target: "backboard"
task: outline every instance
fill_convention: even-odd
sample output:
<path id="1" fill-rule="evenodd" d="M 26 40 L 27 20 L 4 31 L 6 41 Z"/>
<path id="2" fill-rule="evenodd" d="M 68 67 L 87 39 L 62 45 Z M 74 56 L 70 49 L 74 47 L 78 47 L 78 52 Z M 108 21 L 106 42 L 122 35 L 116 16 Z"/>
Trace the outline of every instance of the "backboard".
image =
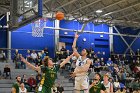
<path id="1" fill-rule="evenodd" d="M 10 11 L 10 18 L 8 22 L 7 22 L 9 26 L 9 30 L 11 30 L 11 31 L 27 24 L 32 22 L 33 21 L 37 20 L 38 18 L 42 17 L 42 0 L 11 0 Z"/>

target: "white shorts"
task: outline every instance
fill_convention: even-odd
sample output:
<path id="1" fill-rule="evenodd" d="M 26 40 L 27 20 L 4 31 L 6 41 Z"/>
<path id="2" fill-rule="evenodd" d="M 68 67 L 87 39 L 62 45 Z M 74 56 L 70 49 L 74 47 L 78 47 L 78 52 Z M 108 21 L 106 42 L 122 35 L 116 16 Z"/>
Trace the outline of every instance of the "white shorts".
<path id="1" fill-rule="evenodd" d="M 78 90 L 84 90 L 88 89 L 89 85 L 89 80 L 88 76 L 79 76 L 75 77 L 75 88 L 73 89 Z"/>

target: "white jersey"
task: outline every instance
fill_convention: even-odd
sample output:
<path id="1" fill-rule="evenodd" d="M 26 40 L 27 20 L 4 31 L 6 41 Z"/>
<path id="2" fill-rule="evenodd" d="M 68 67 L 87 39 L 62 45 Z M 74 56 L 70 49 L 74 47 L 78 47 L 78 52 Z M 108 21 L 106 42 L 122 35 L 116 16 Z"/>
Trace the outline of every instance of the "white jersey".
<path id="1" fill-rule="evenodd" d="M 83 60 L 82 61 L 82 56 L 78 56 L 80 57 L 78 58 L 76 63 L 76 67 L 79 67 L 84 65 L 88 62 L 86 61 L 90 58 L 87 58 Z"/>
<path id="2" fill-rule="evenodd" d="M 77 70 L 88 62 L 86 61 L 90 58 L 87 58 L 83 60 L 82 61 L 82 56 L 81 56 L 77 59 L 76 66 L 75 70 Z M 84 72 L 76 74 L 76 76 L 85 76 L 89 73 L 87 72 Z"/>
<path id="3" fill-rule="evenodd" d="M 104 84 L 104 85 L 106 89 L 107 93 L 110 93 L 111 87 L 111 83 L 109 81 L 107 85 L 105 85 L 103 81 L 100 83 Z"/>
<path id="4" fill-rule="evenodd" d="M 19 93 L 27 93 L 27 89 L 25 87 L 24 90 L 21 90 L 21 88 L 19 88 Z"/>

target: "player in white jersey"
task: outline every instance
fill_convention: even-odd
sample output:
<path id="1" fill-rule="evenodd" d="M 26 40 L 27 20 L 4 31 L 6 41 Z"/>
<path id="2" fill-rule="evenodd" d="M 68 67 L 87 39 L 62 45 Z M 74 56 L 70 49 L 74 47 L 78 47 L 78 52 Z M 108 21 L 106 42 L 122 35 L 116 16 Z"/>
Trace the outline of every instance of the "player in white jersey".
<path id="1" fill-rule="evenodd" d="M 88 57 L 87 59 L 87 54 L 88 56 L 89 52 L 87 49 L 83 49 L 81 52 L 81 54 L 78 53 L 76 47 L 76 42 L 78 38 L 79 37 L 77 33 L 76 32 L 75 37 L 72 48 L 73 48 L 74 55 L 77 57 L 76 67 L 72 75 L 74 78 L 75 76 L 75 85 L 74 90 L 75 88 L 75 93 L 80 93 L 81 90 L 85 92 L 83 93 L 87 93 L 89 85 L 88 72 L 89 66 L 90 68 L 91 61 Z"/>

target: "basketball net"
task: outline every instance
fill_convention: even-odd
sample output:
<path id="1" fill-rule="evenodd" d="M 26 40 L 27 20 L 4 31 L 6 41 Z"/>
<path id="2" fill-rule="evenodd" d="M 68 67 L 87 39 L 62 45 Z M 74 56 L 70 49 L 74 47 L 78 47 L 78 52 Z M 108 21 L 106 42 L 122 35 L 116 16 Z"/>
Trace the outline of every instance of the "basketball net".
<path id="1" fill-rule="evenodd" d="M 35 37 L 43 37 L 43 34 L 44 28 L 46 25 L 46 20 L 48 19 L 44 18 L 42 18 L 36 21 L 31 24 L 32 26 L 32 36 Z"/>

